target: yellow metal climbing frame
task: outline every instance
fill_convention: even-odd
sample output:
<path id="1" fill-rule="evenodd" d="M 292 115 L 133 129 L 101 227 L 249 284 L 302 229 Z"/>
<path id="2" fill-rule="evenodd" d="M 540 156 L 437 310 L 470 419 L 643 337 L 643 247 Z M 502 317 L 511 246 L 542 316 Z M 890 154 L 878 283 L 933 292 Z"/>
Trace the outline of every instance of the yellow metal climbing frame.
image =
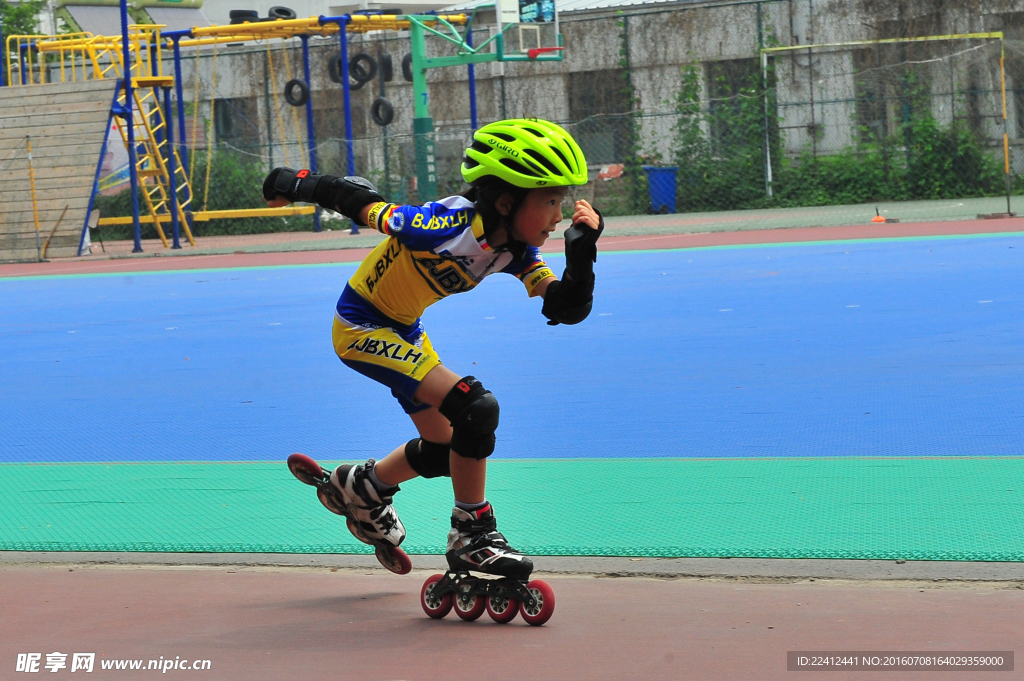
<path id="1" fill-rule="evenodd" d="M 177 148 L 167 142 L 167 122 L 159 97 L 161 88 L 173 86 L 173 77 L 161 73 L 161 50 L 160 25 L 131 25 L 129 29 L 129 47 L 131 55 L 129 74 L 132 80 L 132 116 L 140 194 L 144 200 L 149 217 L 142 222 L 152 223 L 165 247 L 170 246 L 162 225 L 171 221 L 171 191 L 176 192 L 179 224 L 191 245 L 195 243 L 186 215 L 193 194 Z M 12 60 L 8 67 L 9 82 L 15 86 L 125 77 L 121 37 L 96 36 L 86 33 L 50 36 L 11 35 L 7 41 L 8 53 L 23 55 L 21 60 Z M 123 143 L 128 145 L 128 128 L 125 118 L 115 116 Z M 126 103 L 123 88 L 119 88 L 117 104 L 124 107 Z M 116 218 L 100 219 L 100 225 L 122 222 Z M 169 158 L 174 157 L 174 176 L 169 173 Z"/>

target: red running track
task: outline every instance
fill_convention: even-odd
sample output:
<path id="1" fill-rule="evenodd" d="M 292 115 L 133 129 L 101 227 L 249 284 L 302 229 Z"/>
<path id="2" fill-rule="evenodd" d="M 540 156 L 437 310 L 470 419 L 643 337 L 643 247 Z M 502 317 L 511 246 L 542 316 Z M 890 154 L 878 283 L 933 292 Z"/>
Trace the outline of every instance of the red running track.
<path id="1" fill-rule="evenodd" d="M 606 233 L 600 243 L 603 251 L 648 250 L 849 240 L 1009 233 L 1024 232 L 1024 221 L 1011 219 L 895 224 L 872 224 L 857 226 L 754 230 L 689 234 L 661 234 L 622 236 Z M 28 276 L 91 274 L 278 266 L 359 262 L 370 252 L 370 248 L 350 249 L 220 254 L 216 255 L 167 255 L 135 257 L 108 259 L 64 259 L 41 263 L 24 263 L 0 265 L 0 278 Z M 561 252 L 561 241 L 554 240 L 542 250 L 546 252 Z"/>
<path id="2" fill-rule="evenodd" d="M 347 681 L 553 680 L 630 681 L 849 679 L 1019 679 L 1019 673 L 897 672 L 844 675 L 822 671 L 801 675 L 786 671 L 786 651 L 1007 651 L 1024 649 L 1024 592 L 1011 586 L 812 581 L 790 585 L 725 580 L 597 579 L 589 577 L 545 577 L 556 591 L 556 612 L 548 625 L 534 629 L 520 620 L 502 626 L 485 617 L 469 624 L 450 614 L 442 621 L 429 620 L 419 608 L 419 589 L 428 572 L 398 577 L 379 570 L 330 572 L 326 570 L 241 568 L 95 568 L 69 565 L 44 567 L 0 567 L 0 678 L 13 680 L 17 653 L 53 653 L 94 652 L 97 660 L 90 679 L 207 679 L 219 681 L 286 681 L 324 679 Z M 100 660 L 210 659 L 208 672 L 101 671 Z"/>

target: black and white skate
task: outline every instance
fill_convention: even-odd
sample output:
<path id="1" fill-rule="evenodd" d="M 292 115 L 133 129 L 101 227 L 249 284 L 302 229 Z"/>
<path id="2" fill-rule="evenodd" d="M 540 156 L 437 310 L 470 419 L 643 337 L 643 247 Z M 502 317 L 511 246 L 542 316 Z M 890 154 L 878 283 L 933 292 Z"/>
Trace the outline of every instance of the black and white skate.
<path id="1" fill-rule="evenodd" d="M 396 547 L 400 545 L 407 534 L 392 504 L 392 494 L 400 489 L 396 486 L 382 493 L 373 484 L 368 474 L 375 462 L 371 459 L 362 465 L 341 465 L 330 474 L 330 481 L 337 498 L 348 509 L 348 514 L 356 523 L 360 535 L 371 541 L 381 541 Z"/>
<path id="2" fill-rule="evenodd" d="M 387 569 L 398 574 L 408 574 L 413 567 L 408 555 L 397 545 L 404 539 L 405 531 L 390 504 L 391 496 L 387 497 L 386 507 L 390 509 L 394 520 L 378 521 L 387 514 L 379 508 L 376 514 L 377 526 L 370 520 L 370 527 L 381 529 L 374 533 L 367 532 L 367 526 L 363 524 L 363 519 L 354 517 L 342 492 L 331 481 L 333 471 L 321 467 L 316 461 L 305 455 L 297 453 L 289 456 L 287 463 L 290 471 L 302 483 L 316 487 L 319 500 L 331 512 L 345 517 L 348 529 L 358 540 L 375 547 L 375 554 L 379 562 Z M 344 478 L 356 478 L 347 469 Z M 352 469 L 352 465 L 338 468 Z M 384 500 L 378 496 L 378 502 Z"/>
<path id="3" fill-rule="evenodd" d="M 532 561 L 509 545 L 503 535 L 496 530 L 496 520 L 491 506 L 489 504 L 475 511 L 466 511 L 457 507 L 453 509 L 451 523 L 453 529 L 449 531 L 446 558 L 452 572 L 465 572 L 474 571 L 519 580 L 527 580 L 533 569 Z"/>

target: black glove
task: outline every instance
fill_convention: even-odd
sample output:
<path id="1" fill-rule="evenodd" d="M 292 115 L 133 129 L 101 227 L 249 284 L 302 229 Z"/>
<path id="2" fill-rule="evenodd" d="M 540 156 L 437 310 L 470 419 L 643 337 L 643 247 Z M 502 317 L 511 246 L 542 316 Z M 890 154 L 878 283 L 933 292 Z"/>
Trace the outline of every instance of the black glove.
<path id="1" fill-rule="evenodd" d="M 556 325 L 560 323 L 569 325 L 576 324 L 584 320 L 589 314 L 592 308 L 594 284 L 594 278 L 592 274 L 590 280 L 586 282 L 580 282 L 570 279 L 564 279 L 552 282 L 545 292 L 542 314 L 549 319 L 548 325 Z"/>
<path id="2" fill-rule="evenodd" d="M 342 177 L 314 174 L 305 169 L 297 171 L 286 167 L 279 167 L 272 170 L 265 179 L 263 187 L 263 197 L 269 201 L 279 196 L 293 202 L 298 201 L 317 204 L 324 208 L 338 212 L 351 219 L 358 224 L 363 225 L 359 217 L 360 212 L 365 206 L 385 201 L 368 180 L 356 176 Z"/>
<path id="3" fill-rule="evenodd" d="M 587 225 L 575 223 L 564 233 L 566 261 L 565 275 L 577 282 L 592 282 L 594 278 L 593 265 L 597 257 L 596 243 L 604 228 L 603 216 L 598 211 L 599 223 L 596 230 Z"/>

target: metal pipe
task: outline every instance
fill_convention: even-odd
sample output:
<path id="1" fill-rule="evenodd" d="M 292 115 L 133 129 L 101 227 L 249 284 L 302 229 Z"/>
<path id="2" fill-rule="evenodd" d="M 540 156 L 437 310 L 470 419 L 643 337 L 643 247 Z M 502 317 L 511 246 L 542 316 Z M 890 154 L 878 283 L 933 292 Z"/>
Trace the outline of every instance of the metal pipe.
<path id="1" fill-rule="evenodd" d="M 31 197 L 36 237 L 37 253 L 37 259 L 42 262 L 40 229 L 36 194 L 34 170 L 31 145 L 30 135 L 26 135 L 27 157 L 28 163 Z"/>
<path id="2" fill-rule="evenodd" d="M 1005 50 L 1003 41 L 1000 41 L 1001 52 L 1000 59 L 1001 92 L 1002 96 L 1003 138 L 1004 154 L 1005 180 L 1007 205 L 1007 217 L 1011 216 L 1011 185 L 1008 138 L 1007 115 L 1005 81 L 1005 70 L 1004 66 Z"/>
<path id="3" fill-rule="evenodd" d="M 339 17 L 320 17 L 320 23 L 333 22 L 339 24 L 340 76 L 342 84 L 345 125 L 345 135 L 347 154 L 347 175 L 355 175 L 354 153 L 351 108 L 351 95 L 349 81 L 349 72 L 347 42 L 347 25 L 352 16 L 347 14 Z"/>
<path id="4" fill-rule="evenodd" d="M 134 244 L 133 253 L 142 252 L 141 237 L 139 218 L 137 161 L 134 134 L 133 107 L 133 91 L 131 79 L 131 53 L 128 30 L 128 13 L 127 0 L 120 0 L 120 12 L 123 59 L 123 85 L 125 96 L 125 103 L 120 113 L 124 117 L 127 127 L 127 146 L 130 174 Z"/>
<path id="5" fill-rule="evenodd" d="M 180 153 L 182 167 L 185 177 L 189 176 L 187 140 L 185 129 L 184 104 L 183 93 L 180 42 L 182 35 L 172 35 L 174 59 L 175 87 L 175 94 L 177 107 L 179 132 L 181 155 Z M 191 184 L 186 183 L 188 194 L 186 201 L 192 200 Z M 172 33 L 190 35 L 189 31 L 177 31 Z"/>
<path id="6" fill-rule="evenodd" d="M 179 216 L 177 196 L 177 185 L 175 177 L 176 172 L 174 147 L 173 126 L 169 123 L 165 126 L 168 151 L 168 158 L 169 194 L 173 240 L 172 249 L 182 249 L 179 238 Z M 165 121 L 171 121 L 171 87 L 164 87 L 165 111 Z"/>
<path id="7" fill-rule="evenodd" d="M 309 96 L 306 102 L 307 139 L 309 151 L 309 165 L 311 173 L 316 173 L 317 169 L 313 112 L 312 100 L 311 73 L 309 57 L 309 36 L 304 34 L 299 36 L 301 40 L 303 52 L 303 60 L 304 78 L 309 90 Z M 314 213 L 314 232 L 321 232 L 320 215 L 320 210 L 318 206 Z"/>
<path id="8" fill-rule="evenodd" d="M 117 90 L 115 89 L 110 113 L 108 117 L 102 145 L 94 177 L 94 181 L 91 193 L 81 236 L 77 255 L 81 257 L 84 244 L 85 236 L 89 228 L 89 216 L 93 210 L 103 163 L 105 159 L 109 138 L 110 129 L 114 114 L 114 110 L 117 104 Z"/>
<path id="9" fill-rule="evenodd" d="M 477 129 L 477 106 L 475 76 L 475 66 L 471 62 L 468 66 L 468 78 L 471 121 L 471 126 L 474 131 Z M 473 48 L 472 25 L 472 20 L 466 24 L 466 36 L 465 41 L 467 46 Z"/>
<path id="10" fill-rule="evenodd" d="M 29 46 L 26 42 L 22 44 L 19 44 L 19 64 L 21 75 L 21 84 L 24 85 L 28 84 L 26 79 L 27 75 L 26 70 L 26 63 L 25 54 L 27 51 Z"/>

